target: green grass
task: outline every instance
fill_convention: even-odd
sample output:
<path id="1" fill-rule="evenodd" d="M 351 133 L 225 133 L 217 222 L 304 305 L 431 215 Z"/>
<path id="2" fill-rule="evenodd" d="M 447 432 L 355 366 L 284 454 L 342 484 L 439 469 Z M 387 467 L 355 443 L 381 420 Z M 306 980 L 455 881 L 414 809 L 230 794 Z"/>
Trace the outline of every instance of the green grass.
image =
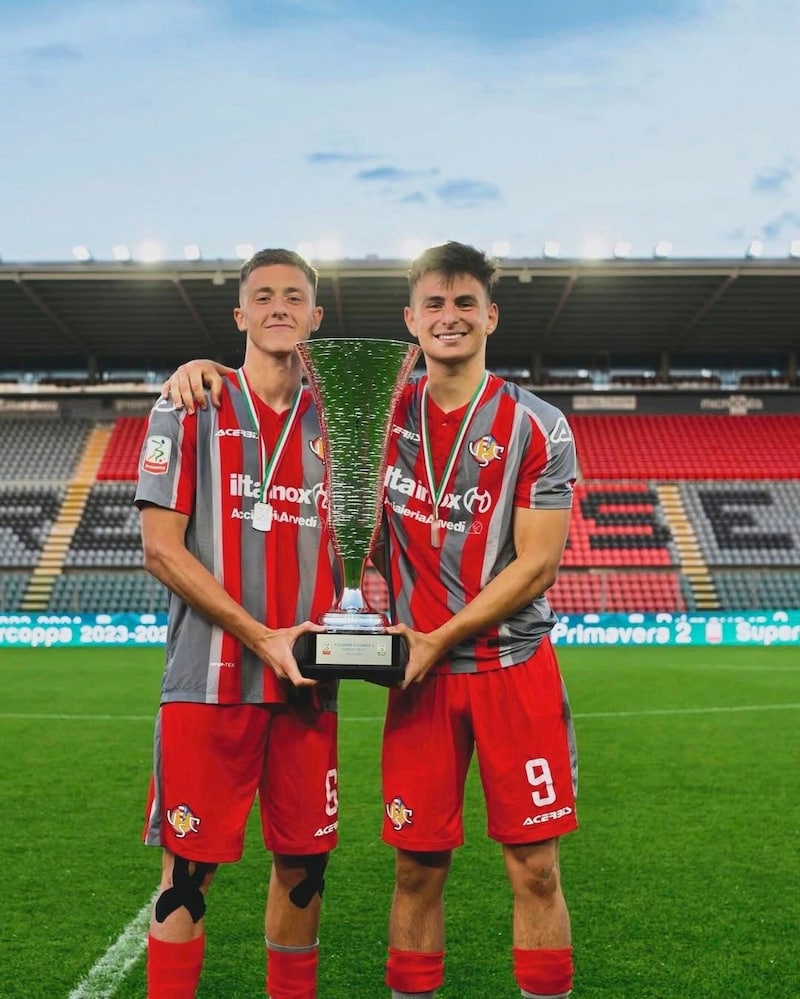
<path id="1" fill-rule="evenodd" d="M 564 839 L 561 866 L 573 925 L 577 999 L 791 999 L 800 994 L 798 863 L 798 709 L 800 705 L 800 655 L 796 649 L 564 649 L 561 658 L 576 718 L 581 767 L 578 832 Z M 3 650 L 0 662 L 0 764 L 3 790 L 0 829 L 6 872 L 0 925 L 0 995 L 9 999 L 64 999 L 151 896 L 157 882 L 158 854 L 139 843 L 161 666 L 161 650 Z M 393 859 L 380 840 L 379 744 L 384 690 L 348 680 L 341 695 L 341 841 L 329 865 L 322 932 L 320 999 L 373 999 L 387 995 L 382 983 Z M 467 845 L 457 852 L 447 892 L 448 945 L 447 980 L 440 999 L 512 999 L 518 995 L 509 970 L 510 901 L 498 846 L 486 839 L 482 797 L 473 773 L 468 790 Z M 204 999 L 263 996 L 263 905 L 268 866 L 256 823 L 251 824 L 243 862 L 221 869 L 209 897 L 207 959 L 199 996 Z M 139 959 L 115 994 L 120 999 L 144 997 L 143 963 Z"/>

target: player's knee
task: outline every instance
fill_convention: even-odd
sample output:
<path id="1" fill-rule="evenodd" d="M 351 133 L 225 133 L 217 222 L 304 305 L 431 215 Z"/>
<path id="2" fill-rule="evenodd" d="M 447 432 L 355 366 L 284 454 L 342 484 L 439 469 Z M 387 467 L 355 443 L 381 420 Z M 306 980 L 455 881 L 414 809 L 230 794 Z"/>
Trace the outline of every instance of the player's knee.
<path id="1" fill-rule="evenodd" d="M 171 883 L 166 885 L 162 884 L 162 889 L 155 903 L 154 915 L 157 922 L 162 923 L 174 912 L 181 908 L 185 908 L 195 924 L 202 918 L 206 907 L 204 894 L 218 865 L 200 862 L 194 862 L 174 854 L 172 863 Z"/>
<path id="2" fill-rule="evenodd" d="M 329 860 L 329 853 L 324 853 L 298 856 L 276 855 L 274 861 L 284 879 L 295 882 L 288 892 L 289 901 L 297 908 L 306 909 L 316 895 L 323 896 L 325 884 L 324 874 Z"/>
<path id="3" fill-rule="evenodd" d="M 396 888 L 398 892 L 417 895 L 423 893 L 435 893 L 442 890 L 449 870 L 452 855 L 450 851 L 422 852 L 398 850 L 396 861 Z"/>
<path id="4" fill-rule="evenodd" d="M 545 905 L 549 904 L 560 891 L 560 876 L 557 851 L 545 847 L 537 848 L 511 848 L 507 864 L 512 887 L 515 893 L 534 897 Z"/>

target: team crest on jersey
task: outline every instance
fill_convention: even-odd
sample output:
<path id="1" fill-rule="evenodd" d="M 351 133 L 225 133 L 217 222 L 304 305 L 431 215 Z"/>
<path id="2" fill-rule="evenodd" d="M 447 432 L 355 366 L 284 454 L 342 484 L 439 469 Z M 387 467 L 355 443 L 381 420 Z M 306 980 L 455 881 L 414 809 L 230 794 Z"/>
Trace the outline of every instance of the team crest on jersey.
<path id="1" fill-rule="evenodd" d="M 396 797 L 386 804 L 386 813 L 395 830 L 399 831 L 406 825 L 414 824 L 412 823 L 413 810 L 405 805 L 403 801 L 400 797 Z"/>
<path id="2" fill-rule="evenodd" d="M 324 445 L 322 436 L 318 436 L 309 442 L 309 447 L 312 452 L 320 461 L 324 461 Z"/>
<path id="3" fill-rule="evenodd" d="M 142 465 L 142 470 L 151 474 L 165 474 L 169 468 L 172 445 L 171 439 L 164 436 L 152 436 L 147 439 Z"/>
<path id="4" fill-rule="evenodd" d="M 189 805 L 185 803 L 182 803 L 174 809 L 168 809 L 166 813 L 168 822 L 175 832 L 176 836 L 181 839 L 186 837 L 189 832 L 196 833 L 202 819 L 194 815 Z"/>
<path id="5" fill-rule="evenodd" d="M 469 451 L 480 467 L 485 467 L 493 460 L 500 460 L 505 450 L 504 446 L 500 446 L 492 435 L 486 435 L 478 439 L 470 442 L 468 446 Z"/>

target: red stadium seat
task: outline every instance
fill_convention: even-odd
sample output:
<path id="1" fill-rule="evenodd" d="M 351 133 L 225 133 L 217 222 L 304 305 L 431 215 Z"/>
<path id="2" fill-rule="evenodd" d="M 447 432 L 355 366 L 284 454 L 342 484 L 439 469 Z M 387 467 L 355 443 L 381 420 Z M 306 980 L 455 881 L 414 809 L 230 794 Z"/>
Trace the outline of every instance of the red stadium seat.
<path id="1" fill-rule="evenodd" d="M 569 419 L 575 435 L 583 479 L 673 480 L 678 479 L 794 479 L 800 466 L 800 416 L 794 414 L 730 416 L 704 415 L 592 415 L 572 414 Z"/>
<path id="2" fill-rule="evenodd" d="M 147 424 L 147 417 L 119 417 L 115 424 L 102 462 L 97 474 L 98 480 L 112 480 L 133 481 L 137 480 L 139 455 Z"/>

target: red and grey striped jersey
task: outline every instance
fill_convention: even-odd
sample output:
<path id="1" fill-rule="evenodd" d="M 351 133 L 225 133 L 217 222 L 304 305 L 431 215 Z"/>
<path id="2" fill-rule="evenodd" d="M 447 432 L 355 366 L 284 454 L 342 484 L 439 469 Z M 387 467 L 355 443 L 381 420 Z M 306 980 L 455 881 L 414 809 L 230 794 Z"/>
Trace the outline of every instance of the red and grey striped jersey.
<path id="1" fill-rule="evenodd" d="M 515 558 L 512 523 L 513 508 L 571 509 L 572 487 L 577 472 L 573 437 L 563 413 L 535 395 L 492 374 L 472 418 L 440 507 L 441 547 L 431 546 L 432 498 L 428 486 L 420 425 L 423 378 L 406 386 L 396 411 L 387 453 L 385 507 L 389 531 L 389 561 L 398 619 L 424 633 L 437 628 L 458 612 Z M 527 660 L 554 624 L 555 618 L 545 597 L 538 598 L 525 605 L 500 624 L 451 650 L 448 659 L 433 669 L 438 672 L 473 672 L 510 666 Z M 435 477 L 438 485 L 466 409 L 446 414 L 428 399 L 428 430 Z"/>
<path id="2" fill-rule="evenodd" d="M 327 612 L 335 602 L 333 555 L 325 520 L 324 468 L 319 423 L 310 393 L 304 390 L 294 423 L 272 481 L 268 499 L 273 511 L 271 530 L 263 532 L 252 527 L 253 508 L 260 494 L 260 439 L 235 376 L 226 377 L 219 410 L 210 404 L 190 415 L 167 400 L 158 401 L 151 412 L 140 460 L 136 504 L 155 504 L 189 516 L 185 546 L 251 615 L 271 628 L 288 627 Z M 228 633 L 176 596 L 170 593 L 166 667 L 162 685 L 162 700 L 216 703 L 284 702 L 291 688 Z M 282 419 L 258 401 L 258 409 L 267 455 L 272 455 Z"/>

